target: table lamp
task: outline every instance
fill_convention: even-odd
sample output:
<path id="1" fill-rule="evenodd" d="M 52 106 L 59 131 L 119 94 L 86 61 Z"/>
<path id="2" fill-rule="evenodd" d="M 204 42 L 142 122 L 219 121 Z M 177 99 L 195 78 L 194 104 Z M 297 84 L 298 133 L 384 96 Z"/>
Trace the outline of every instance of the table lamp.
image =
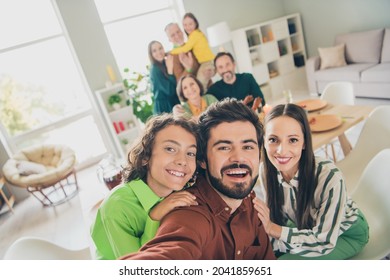
<path id="1" fill-rule="evenodd" d="M 207 28 L 208 40 L 211 47 L 219 47 L 219 52 L 224 52 L 225 50 L 223 46 L 223 44 L 227 43 L 227 42 L 231 41 L 231 33 L 228 24 L 224 21 L 211 26 Z"/>

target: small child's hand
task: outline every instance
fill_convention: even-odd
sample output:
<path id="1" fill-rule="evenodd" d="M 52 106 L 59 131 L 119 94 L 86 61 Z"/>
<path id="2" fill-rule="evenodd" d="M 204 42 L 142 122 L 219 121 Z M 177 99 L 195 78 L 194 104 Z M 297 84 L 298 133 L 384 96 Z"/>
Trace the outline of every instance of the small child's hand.
<path id="1" fill-rule="evenodd" d="M 149 214 L 150 218 L 154 220 L 159 221 L 167 214 L 172 210 L 177 207 L 184 206 L 198 205 L 197 201 L 195 196 L 187 191 L 178 191 L 180 192 L 175 192 L 171 194 L 155 206 L 152 209 Z"/>

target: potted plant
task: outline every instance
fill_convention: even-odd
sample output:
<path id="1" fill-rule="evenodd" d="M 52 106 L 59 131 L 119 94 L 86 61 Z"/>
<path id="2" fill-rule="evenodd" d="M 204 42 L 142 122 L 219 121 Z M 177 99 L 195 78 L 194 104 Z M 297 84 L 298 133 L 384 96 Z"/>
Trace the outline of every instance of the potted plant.
<path id="1" fill-rule="evenodd" d="M 121 108 L 121 104 L 120 104 L 122 100 L 122 98 L 119 93 L 115 93 L 111 95 L 108 100 L 109 105 L 115 109 L 113 110 L 117 110 Z"/>
<path id="2" fill-rule="evenodd" d="M 145 123 L 148 118 L 153 115 L 153 96 L 151 90 L 151 86 L 148 73 L 146 74 L 134 71 L 131 71 L 127 68 L 124 69 L 125 74 L 125 78 L 123 80 L 124 87 L 127 89 L 129 96 L 128 105 L 132 106 L 134 114 L 142 123 Z"/>

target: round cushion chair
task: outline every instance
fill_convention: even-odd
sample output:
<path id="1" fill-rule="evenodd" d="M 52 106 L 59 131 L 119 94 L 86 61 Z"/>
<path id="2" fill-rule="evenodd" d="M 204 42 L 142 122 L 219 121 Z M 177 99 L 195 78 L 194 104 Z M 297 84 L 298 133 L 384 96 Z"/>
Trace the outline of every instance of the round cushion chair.
<path id="1" fill-rule="evenodd" d="M 45 206 L 53 206 L 65 202 L 77 194 L 78 190 L 78 186 L 76 174 L 74 168 L 76 161 L 75 152 L 67 146 L 62 145 L 44 144 L 23 149 L 17 153 L 4 164 L 3 169 L 4 176 L 8 182 L 19 187 L 25 188 L 39 200 Z"/>

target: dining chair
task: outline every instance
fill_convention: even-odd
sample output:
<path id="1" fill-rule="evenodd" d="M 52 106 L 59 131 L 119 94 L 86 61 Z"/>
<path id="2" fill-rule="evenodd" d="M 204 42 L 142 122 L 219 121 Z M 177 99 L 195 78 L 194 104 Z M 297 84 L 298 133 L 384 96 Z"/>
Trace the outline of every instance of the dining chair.
<path id="1" fill-rule="evenodd" d="M 388 121 L 390 118 L 390 105 L 382 105 L 377 107 L 370 113 L 363 126 L 354 148 L 351 151 L 345 158 L 335 163 L 344 174 L 347 189 L 350 194 L 355 190 L 359 179 L 364 169 L 373 157 L 382 150 L 390 147 L 390 122 Z"/>
<path id="2" fill-rule="evenodd" d="M 89 247 L 77 250 L 71 250 L 54 243 L 45 239 L 34 237 L 21 237 L 14 242 L 7 250 L 4 256 L 3 260 L 85 260 L 92 259 Z"/>
<path id="3" fill-rule="evenodd" d="M 332 82 L 327 84 L 322 93 L 320 99 L 325 100 L 329 103 L 334 104 L 351 105 L 355 105 L 355 96 L 352 83 L 343 81 L 339 81 L 337 82 Z M 330 145 L 332 153 L 333 161 L 337 161 L 336 153 L 334 144 L 336 143 L 337 139 L 335 139 L 329 144 L 325 145 L 325 154 L 328 155 L 328 145 Z"/>
<path id="4" fill-rule="evenodd" d="M 325 100 L 333 104 L 354 105 L 355 103 L 355 96 L 352 83 L 350 82 L 341 81 L 337 82 L 332 82 L 327 84 L 322 93 L 320 98 Z"/>
<path id="5" fill-rule="evenodd" d="M 375 156 L 371 160 L 366 167 L 360 179 L 355 192 L 353 193 L 352 198 L 357 204 L 359 208 L 365 216 L 369 226 L 369 241 L 363 250 L 351 259 L 358 260 L 377 260 L 382 259 L 390 254 L 390 240 L 389 236 L 390 228 L 390 182 L 389 177 L 390 155 L 390 149 L 384 149 Z"/>

